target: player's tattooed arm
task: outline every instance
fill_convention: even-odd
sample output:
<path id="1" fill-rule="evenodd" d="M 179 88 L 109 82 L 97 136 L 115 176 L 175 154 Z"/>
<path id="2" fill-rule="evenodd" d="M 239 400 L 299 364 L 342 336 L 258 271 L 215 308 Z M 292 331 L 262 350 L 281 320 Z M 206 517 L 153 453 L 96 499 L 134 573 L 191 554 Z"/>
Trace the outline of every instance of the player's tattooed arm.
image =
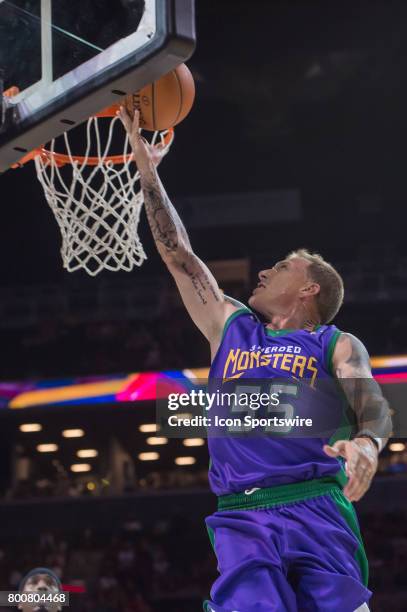
<path id="1" fill-rule="evenodd" d="M 139 112 L 135 111 L 133 121 L 123 106 L 119 112 L 120 118 L 128 134 L 129 140 L 133 151 L 134 159 L 140 174 L 140 182 L 143 193 L 146 212 L 149 223 L 155 242 L 160 253 L 163 257 L 172 256 L 182 249 L 190 250 L 191 246 L 184 226 L 177 212 L 171 203 L 158 176 L 157 167 L 161 160 L 163 154 L 159 147 L 154 147 L 141 137 L 139 126 Z"/>
<path id="2" fill-rule="evenodd" d="M 162 184 L 157 171 L 160 155 L 156 148 L 151 146 L 139 134 L 139 115 L 136 110 L 133 121 L 123 107 L 119 114 L 130 140 L 136 164 L 140 174 L 140 181 L 143 192 L 146 212 L 150 227 L 157 247 L 160 254 L 174 278 L 183 301 L 193 321 L 211 343 L 212 353 L 216 352 L 220 339 L 224 324 L 229 315 L 237 308 L 226 301 L 215 279 L 208 268 L 193 251 L 185 228 L 175 208 L 172 204 Z"/>
<path id="3" fill-rule="evenodd" d="M 147 216 L 154 240 L 161 255 L 164 259 L 168 257 L 173 258 L 179 254 L 179 261 L 183 260 L 182 253 L 191 251 L 191 246 L 187 232 L 175 208 L 172 204 L 159 178 L 156 168 L 153 166 L 146 172 L 141 174 L 140 179 L 144 197 L 144 203 Z"/>
<path id="4" fill-rule="evenodd" d="M 236 310 L 235 306 L 226 301 L 214 277 L 207 266 L 193 251 L 185 228 L 177 212 L 171 203 L 159 178 L 155 168 L 154 172 L 142 179 L 142 185 L 144 192 L 146 212 L 157 247 L 163 259 L 174 278 L 185 306 L 194 322 L 211 344 L 212 354 L 216 352 L 225 321 L 230 314 Z"/>
<path id="5" fill-rule="evenodd" d="M 348 400 L 356 415 L 358 424 L 358 431 L 352 440 L 339 440 L 332 446 L 325 445 L 324 450 L 329 456 L 334 457 L 342 456 L 346 461 L 345 466 L 349 479 L 343 493 L 352 501 L 357 501 L 365 494 L 378 467 L 378 450 L 384 446 L 391 432 L 391 419 L 389 406 L 381 391 L 380 387 L 372 376 L 369 356 L 363 344 L 356 338 L 350 334 L 341 334 L 337 342 L 333 356 L 334 372 Z"/>
<path id="6" fill-rule="evenodd" d="M 159 251 L 170 272 L 173 276 L 184 304 L 192 319 L 211 344 L 212 356 L 216 353 L 225 321 L 230 314 L 236 310 L 236 306 L 226 301 L 214 277 L 207 266 L 193 251 L 186 230 L 175 209 L 171 203 L 158 177 L 158 186 L 149 183 L 145 189 L 145 206 L 151 229 Z"/>
<path id="7" fill-rule="evenodd" d="M 335 373 L 338 378 L 350 378 L 371 377 L 370 359 L 367 351 L 362 342 L 357 338 L 351 334 L 347 333 L 341 333 L 337 342 L 333 358 L 333 362 Z"/>
<path id="8" fill-rule="evenodd" d="M 389 407 L 387 401 L 383 396 L 380 386 L 372 375 L 369 355 L 362 342 L 352 334 L 344 333 L 338 338 L 333 357 L 333 363 L 335 374 L 347 398 L 357 417 L 360 434 L 365 433 L 377 439 L 381 450 L 387 441 L 392 427 Z"/>

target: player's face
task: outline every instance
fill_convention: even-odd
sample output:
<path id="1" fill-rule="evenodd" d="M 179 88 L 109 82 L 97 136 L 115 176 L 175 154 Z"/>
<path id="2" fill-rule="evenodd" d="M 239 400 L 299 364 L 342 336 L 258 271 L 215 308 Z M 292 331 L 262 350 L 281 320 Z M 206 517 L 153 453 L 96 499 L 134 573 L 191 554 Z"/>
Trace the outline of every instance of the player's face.
<path id="1" fill-rule="evenodd" d="M 257 286 L 253 291 L 252 295 L 249 300 L 249 305 L 262 314 L 266 315 L 285 315 L 290 312 L 297 302 L 298 302 L 301 290 L 306 286 L 309 281 L 307 274 L 307 268 L 310 264 L 305 260 L 297 256 L 277 262 L 271 269 L 264 270 L 259 273 L 259 282 Z"/>
<path id="2" fill-rule="evenodd" d="M 42 593 L 46 594 L 51 593 L 58 593 L 58 586 L 54 578 L 48 574 L 35 574 L 28 579 L 24 586 L 24 592 L 31 593 Z M 26 606 L 23 604 L 18 608 L 24 612 L 45 612 L 49 610 L 60 610 L 59 605 L 54 604 L 41 605 L 33 608 L 31 604 Z"/>

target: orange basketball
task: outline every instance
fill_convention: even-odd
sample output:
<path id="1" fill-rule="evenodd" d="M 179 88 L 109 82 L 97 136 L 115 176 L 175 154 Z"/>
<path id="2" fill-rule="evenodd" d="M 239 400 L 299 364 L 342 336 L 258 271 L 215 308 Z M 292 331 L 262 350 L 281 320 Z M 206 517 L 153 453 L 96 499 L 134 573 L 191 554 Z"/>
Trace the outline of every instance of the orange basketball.
<path id="1" fill-rule="evenodd" d="M 185 64 L 181 64 L 171 72 L 133 94 L 127 95 L 125 99 L 125 106 L 132 117 L 136 108 L 140 111 L 140 128 L 151 131 L 168 129 L 178 124 L 187 116 L 191 109 L 195 98 L 195 84 L 191 72 Z"/>

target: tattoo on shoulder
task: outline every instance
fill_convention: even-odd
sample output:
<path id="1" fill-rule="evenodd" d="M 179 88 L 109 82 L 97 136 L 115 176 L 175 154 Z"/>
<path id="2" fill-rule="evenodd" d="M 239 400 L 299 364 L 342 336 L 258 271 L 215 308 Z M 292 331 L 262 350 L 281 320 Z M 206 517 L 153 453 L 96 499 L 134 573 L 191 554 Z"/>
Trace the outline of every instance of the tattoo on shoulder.
<path id="1" fill-rule="evenodd" d="M 351 369 L 354 377 L 366 376 L 370 371 L 370 360 L 368 352 L 361 341 L 350 333 L 342 333 L 338 341 L 338 347 L 342 348 L 344 352 L 344 358 L 341 365 L 336 370 L 336 375 L 340 378 L 343 371 L 346 366 Z"/>

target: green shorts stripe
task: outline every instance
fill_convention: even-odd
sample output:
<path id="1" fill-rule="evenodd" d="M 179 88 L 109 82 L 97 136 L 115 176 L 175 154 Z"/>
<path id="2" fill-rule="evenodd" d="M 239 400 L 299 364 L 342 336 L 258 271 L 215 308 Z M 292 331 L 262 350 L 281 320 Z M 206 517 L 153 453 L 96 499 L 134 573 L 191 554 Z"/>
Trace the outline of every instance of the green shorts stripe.
<path id="1" fill-rule="evenodd" d="M 359 565 L 362 579 L 364 586 L 368 586 L 369 571 L 368 562 L 362 538 L 354 508 L 352 504 L 345 496 L 341 490 L 338 489 L 329 493 L 338 510 L 357 539 L 359 543 L 358 548 L 355 553 L 355 558 Z"/>
<path id="2" fill-rule="evenodd" d="M 222 496 L 218 497 L 218 511 L 243 510 L 263 509 L 306 500 L 335 491 L 340 490 L 344 485 L 346 481 L 346 477 L 343 471 L 340 469 L 337 475 L 295 483 L 260 489 L 251 493 L 240 493 Z"/>

